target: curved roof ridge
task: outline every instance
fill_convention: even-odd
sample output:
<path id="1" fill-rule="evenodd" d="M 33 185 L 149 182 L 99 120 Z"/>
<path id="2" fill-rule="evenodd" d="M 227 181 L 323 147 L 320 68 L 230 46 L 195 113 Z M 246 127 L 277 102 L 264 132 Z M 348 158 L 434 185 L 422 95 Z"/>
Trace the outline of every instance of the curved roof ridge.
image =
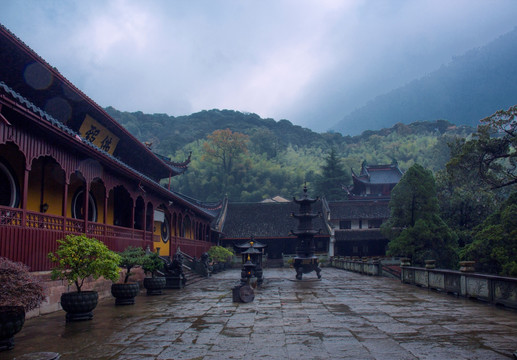
<path id="1" fill-rule="evenodd" d="M 56 127 L 61 131 L 67 134 L 86 145 L 110 160 L 136 175 L 137 177 L 150 183 L 173 196 L 178 197 L 196 208 L 200 211 L 211 217 L 215 217 L 215 214 L 209 212 L 211 211 L 216 211 L 222 208 L 222 200 L 217 203 L 213 203 L 214 207 L 202 206 L 202 203 L 197 200 L 178 193 L 177 192 L 169 191 L 151 178 L 130 166 L 107 152 L 91 142 L 83 138 L 76 132 L 41 109 L 11 88 L 1 80 L 0 82 L 0 89 L 14 99 L 12 100 L 25 108 L 25 109 Z"/>

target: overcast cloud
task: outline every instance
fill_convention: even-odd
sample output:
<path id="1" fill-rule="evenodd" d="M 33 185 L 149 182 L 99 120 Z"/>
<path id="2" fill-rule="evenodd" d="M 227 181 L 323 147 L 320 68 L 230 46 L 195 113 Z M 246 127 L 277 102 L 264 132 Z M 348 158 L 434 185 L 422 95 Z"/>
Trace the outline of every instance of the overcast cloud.
<path id="1" fill-rule="evenodd" d="M 101 106 L 112 106 L 123 111 L 141 111 L 149 113 L 165 113 L 176 116 L 214 108 L 253 112 L 263 117 L 282 119 L 320 131 L 328 129 L 345 115 L 377 96 L 434 70 L 470 49 L 482 46 L 517 26 L 517 0 L 409 0 L 405 1 L 319 0 L 205 0 L 194 1 L 149 0 L 143 1 L 107 0 L 0 0 L 0 22 L 10 30 Z"/>

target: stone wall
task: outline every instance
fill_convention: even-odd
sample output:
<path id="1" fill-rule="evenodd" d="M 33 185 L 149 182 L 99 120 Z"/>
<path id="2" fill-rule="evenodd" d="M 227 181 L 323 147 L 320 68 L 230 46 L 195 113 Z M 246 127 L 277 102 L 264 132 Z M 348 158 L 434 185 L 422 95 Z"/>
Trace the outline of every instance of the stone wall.
<path id="1" fill-rule="evenodd" d="M 358 258 L 334 257 L 331 260 L 331 266 L 337 268 L 367 275 L 378 276 L 382 276 L 382 267 L 381 262 L 379 258 L 366 258 L 362 259 Z"/>

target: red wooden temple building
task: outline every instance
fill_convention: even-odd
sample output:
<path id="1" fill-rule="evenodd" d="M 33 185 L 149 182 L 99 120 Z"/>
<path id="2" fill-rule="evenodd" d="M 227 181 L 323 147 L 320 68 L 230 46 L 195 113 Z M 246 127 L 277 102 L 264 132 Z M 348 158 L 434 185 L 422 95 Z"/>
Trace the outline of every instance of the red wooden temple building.
<path id="1" fill-rule="evenodd" d="M 159 251 L 160 255 L 171 256 L 179 246 L 184 253 L 198 257 L 217 241 L 218 233 L 212 226 L 216 221 L 223 203 L 204 204 L 170 191 L 170 177 L 182 174 L 187 169 L 190 159 L 182 163 L 174 163 L 154 153 L 111 118 L 103 109 L 4 27 L 0 25 L 0 255 L 29 265 L 32 271 L 48 270 L 51 265 L 46 255 L 57 248 L 56 240 L 68 234 L 85 234 L 103 241 L 112 250 L 120 251 L 131 245 Z M 166 178 L 165 185 L 159 183 Z"/>

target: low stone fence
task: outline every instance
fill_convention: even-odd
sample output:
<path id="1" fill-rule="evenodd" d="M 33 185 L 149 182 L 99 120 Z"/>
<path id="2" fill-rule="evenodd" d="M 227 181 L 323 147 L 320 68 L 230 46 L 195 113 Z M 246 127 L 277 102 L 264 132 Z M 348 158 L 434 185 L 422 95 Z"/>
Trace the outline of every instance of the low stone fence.
<path id="1" fill-rule="evenodd" d="M 379 259 L 355 259 L 339 257 L 334 257 L 331 261 L 331 266 L 337 268 L 367 275 L 377 276 L 381 276 L 382 268 Z"/>
<path id="2" fill-rule="evenodd" d="M 315 255 L 318 259 L 318 261 L 320 268 L 324 267 L 329 266 L 329 258 L 328 254 L 322 254 L 316 253 Z M 283 263 L 283 267 L 291 267 L 293 263 L 296 256 L 295 254 L 282 254 Z"/>
<path id="3" fill-rule="evenodd" d="M 504 277 L 482 274 L 471 272 L 472 267 L 466 267 L 462 266 L 463 271 L 424 268 L 408 266 L 402 266 L 401 281 L 404 283 L 466 297 L 480 300 L 517 309 L 517 278 Z"/>
<path id="4" fill-rule="evenodd" d="M 397 258 L 361 258 L 339 257 L 332 257 L 329 264 L 333 267 L 362 274 L 374 276 L 383 276 L 400 278 L 400 260 Z"/>

